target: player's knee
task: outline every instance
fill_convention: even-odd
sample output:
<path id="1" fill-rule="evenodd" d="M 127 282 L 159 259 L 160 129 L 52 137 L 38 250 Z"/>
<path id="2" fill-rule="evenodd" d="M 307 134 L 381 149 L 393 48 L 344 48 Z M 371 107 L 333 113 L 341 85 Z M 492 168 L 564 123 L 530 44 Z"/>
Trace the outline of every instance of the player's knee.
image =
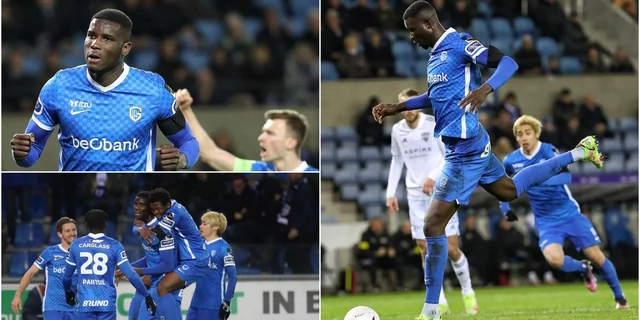
<path id="1" fill-rule="evenodd" d="M 549 264 L 552 268 L 558 269 L 561 268 L 564 262 L 564 256 L 560 254 L 548 254 L 547 256 L 546 254 L 546 259 Z"/>
<path id="2" fill-rule="evenodd" d="M 592 261 L 595 266 L 599 267 L 603 265 L 606 259 L 606 258 L 600 248 L 596 246 L 594 246 L 583 250 L 583 252 L 588 259 Z"/>
<path id="3" fill-rule="evenodd" d="M 158 295 L 161 297 L 169 293 L 169 286 L 161 281 L 162 282 L 158 283 L 157 288 Z"/>
<path id="4" fill-rule="evenodd" d="M 460 258 L 461 254 L 461 250 L 456 246 L 448 246 L 448 258 L 452 261 L 458 261 Z"/>

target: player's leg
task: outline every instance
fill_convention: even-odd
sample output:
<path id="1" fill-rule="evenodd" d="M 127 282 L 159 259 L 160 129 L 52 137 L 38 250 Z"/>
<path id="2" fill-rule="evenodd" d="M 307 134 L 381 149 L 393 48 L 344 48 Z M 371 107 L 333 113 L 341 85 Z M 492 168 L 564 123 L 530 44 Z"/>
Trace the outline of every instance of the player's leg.
<path id="1" fill-rule="evenodd" d="M 77 312 L 73 311 L 63 311 L 65 312 L 61 312 L 64 314 L 62 318 L 60 319 L 69 320 L 79 320 Z"/>
<path id="2" fill-rule="evenodd" d="M 571 257 L 564 254 L 563 246 L 565 241 L 566 233 L 563 229 L 567 227 L 567 224 L 539 230 L 539 246 L 546 260 L 552 268 L 568 273 L 575 272 L 580 272 L 582 275 L 588 289 L 593 292 L 597 290 L 597 282 L 592 270 L 590 263 L 585 261 L 579 261 Z"/>
<path id="3" fill-rule="evenodd" d="M 136 292 L 132 298 L 130 303 L 129 310 L 129 314 L 128 319 L 131 320 L 136 320 L 143 319 L 139 317 L 141 307 L 146 310 L 146 306 L 143 306 L 144 297 L 143 296 L 140 292 L 136 291 Z"/>
<path id="4" fill-rule="evenodd" d="M 150 293 L 156 304 L 157 308 L 156 314 L 158 318 L 163 317 L 167 319 L 181 319 L 181 314 L 176 312 L 174 295 L 168 294 L 178 289 L 186 287 L 185 282 L 176 271 L 165 274 L 155 287 L 151 288 Z M 189 273 L 189 266 L 185 265 L 177 265 L 176 270 L 182 268 L 181 272 Z"/>
<path id="5" fill-rule="evenodd" d="M 477 314 L 479 310 L 475 293 L 472 287 L 468 261 L 466 257 L 459 247 L 459 220 L 458 215 L 456 212 L 450 220 L 446 227 L 445 234 L 447 236 L 448 252 L 448 257 L 451 262 L 454 271 L 461 286 L 463 299 L 466 313 L 472 315 Z"/>
<path id="6" fill-rule="evenodd" d="M 601 275 L 605 280 L 611 289 L 613 293 L 616 304 L 616 308 L 629 308 L 628 304 L 621 287 L 615 267 L 602 251 L 599 246 L 601 242 L 599 237 L 595 229 L 588 218 L 582 215 L 578 215 L 574 220 L 567 224 L 567 229 L 568 237 L 578 250 L 581 250 L 594 266 L 599 269 Z"/>
<path id="7" fill-rule="evenodd" d="M 117 312 L 97 312 L 93 313 L 94 316 L 92 320 L 94 319 L 97 320 L 117 320 Z"/>
<path id="8" fill-rule="evenodd" d="M 525 168 L 519 172 L 511 179 L 505 175 L 499 179 L 490 183 L 480 182 L 483 188 L 499 200 L 506 202 L 512 201 L 534 186 L 538 186 L 557 174 L 570 164 L 581 160 L 591 162 L 599 168 L 603 167 L 603 159 L 602 155 L 599 151 L 597 142 L 594 137 L 590 136 L 583 139 L 577 147 L 570 151 L 556 156 L 548 160 Z M 495 155 L 491 154 L 492 159 L 492 166 L 496 166 L 493 162 L 497 162 L 501 167 L 502 165 Z"/>

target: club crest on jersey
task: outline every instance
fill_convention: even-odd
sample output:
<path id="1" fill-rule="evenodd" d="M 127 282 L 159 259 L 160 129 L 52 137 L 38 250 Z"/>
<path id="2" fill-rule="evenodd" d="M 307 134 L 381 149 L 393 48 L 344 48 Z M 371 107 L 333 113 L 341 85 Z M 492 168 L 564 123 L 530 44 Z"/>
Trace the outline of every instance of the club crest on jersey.
<path id="1" fill-rule="evenodd" d="M 141 107 L 134 106 L 129 108 L 129 115 L 130 119 L 136 122 L 140 120 L 142 116 L 142 111 Z"/>
<path id="2" fill-rule="evenodd" d="M 216 253 L 216 250 L 212 250 L 210 254 L 211 257 L 214 257 Z"/>
<path id="3" fill-rule="evenodd" d="M 35 104 L 34 114 L 38 115 L 42 114 L 43 110 L 43 105 L 40 100 L 41 99 L 38 99 L 36 105 Z"/>
<path id="4" fill-rule="evenodd" d="M 440 56 L 440 60 L 444 62 L 446 60 L 447 56 L 447 52 L 445 51 L 443 51 Z"/>
<path id="5" fill-rule="evenodd" d="M 429 132 L 423 132 L 421 135 L 422 139 L 426 142 L 428 141 L 431 135 L 431 133 Z"/>

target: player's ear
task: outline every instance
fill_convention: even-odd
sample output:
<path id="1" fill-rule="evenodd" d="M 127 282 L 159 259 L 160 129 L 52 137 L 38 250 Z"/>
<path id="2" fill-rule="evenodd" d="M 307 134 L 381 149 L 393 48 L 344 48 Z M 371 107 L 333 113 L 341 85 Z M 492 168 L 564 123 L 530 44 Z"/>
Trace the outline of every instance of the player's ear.
<path id="1" fill-rule="evenodd" d="M 290 149 L 295 149 L 298 143 L 298 140 L 296 138 L 290 137 L 292 138 L 288 138 L 286 144 L 287 149 L 292 150 Z"/>
<path id="2" fill-rule="evenodd" d="M 121 50 L 121 55 L 123 56 L 127 56 L 129 53 L 132 47 L 132 43 L 129 41 L 128 41 L 124 43 Z"/>

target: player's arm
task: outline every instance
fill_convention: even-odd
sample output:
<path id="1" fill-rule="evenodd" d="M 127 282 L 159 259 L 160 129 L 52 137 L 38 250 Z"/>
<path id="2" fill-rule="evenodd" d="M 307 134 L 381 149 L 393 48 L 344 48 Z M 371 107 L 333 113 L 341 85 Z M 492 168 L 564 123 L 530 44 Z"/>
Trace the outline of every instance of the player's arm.
<path id="1" fill-rule="evenodd" d="M 73 290 L 74 286 L 72 286 L 73 282 L 73 278 L 77 267 L 76 263 L 74 246 L 69 248 L 69 255 L 66 261 L 67 264 L 65 268 L 65 272 L 63 278 L 63 286 L 65 293 L 70 292 L 76 292 Z"/>
<path id="2" fill-rule="evenodd" d="M 49 259 L 45 259 L 46 255 L 46 249 L 25 273 L 22 278 L 16 291 L 14 295 L 14 299 L 19 298 L 20 300 L 24 291 L 31 282 L 32 278 L 41 270 L 44 268 L 49 261 Z"/>
<path id="3" fill-rule="evenodd" d="M 27 156 L 18 156 L 12 150 L 12 157 L 17 165 L 23 167 L 31 167 L 37 162 L 41 155 L 48 139 L 59 121 L 56 108 L 55 109 L 57 91 L 56 86 L 56 79 L 58 75 L 56 74 L 43 86 L 37 101 L 34 111 L 25 131 L 25 135 L 31 135 L 31 141 Z M 14 140 L 22 140 L 15 137 Z"/>
<path id="4" fill-rule="evenodd" d="M 161 84 L 164 88 L 160 89 L 159 100 L 159 105 L 162 111 L 160 118 L 157 123 L 159 129 L 172 144 L 178 148 L 180 155 L 178 165 L 178 169 L 190 168 L 198 161 L 200 149 L 198 142 L 192 133 L 183 115 L 180 111 L 173 90 L 162 81 Z"/>
<path id="5" fill-rule="evenodd" d="M 131 264 L 132 267 L 137 268 L 143 268 L 147 266 L 147 261 L 146 256 L 132 263 Z"/>
<path id="6" fill-rule="evenodd" d="M 116 258 L 116 263 L 122 272 L 127 278 L 133 287 L 144 296 L 148 298 L 149 294 L 142 280 L 136 273 L 128 260 L 126 253 L 123 246 L 117 241 L 114 246 L 112 246 L 113 253 Z"/>
<path id="7" fill-rule="evenodd" d="M 225 272 L 228 277 L 228 281 L 224 295 L 224 301 L 228 304 L 232 299 L 234 295 L 235 289 L 237 282 L 237 272 L 232 249 L 227 247 L 227 254 L 224 258 L 224 266 Z"/>
<path id="8" fill-rule="evenodd" d="M 161 262 L 154 266 L 135 269 L 135 272 L 140 275 L 161 275 L 173 271 L 178 264 L 176 251 L 174 243 L 174 238 L 171 232 L 171 229 L 164 229 L 157 225 L 153 230 L 160 241 L 159 253 L 160 253 Z"/>
<path id="9" fill-rule="evenodd" d="M 491 45 L 487 48 L 482 45 L 479 41 L 474 40 L 469 43 L 465 49 L 466 58 L 480 65 L 481 65 L 496 69 L 490 77 L 481 87 L 485 87 L 488 86 L 491 92 L 496 90 L 507 82 L 515 73 L 519 67 L 515 60 L 505 55 L 497 48 Z M 475 46 L 479 46 L 476 49 Z"/>
<path id="10" fill-rule="evenodd" d="M 400 112 L 408 110 L 426 109 L 433 108 L 427 91 L 421 95 L 413 97 L 397 104 L 398 110 Z"/>
<path id="11" fill-rule="evenodd" d="M 386 198 L 388 199 L 394 197 L 396 193 L 397 189 L 402 173 L 404 166 L 404 162 L 401 151 L 398 144 L 397 139 L 397 135 L 396 130 L 392 130 L 391 139 L 391 153 L 392 157 L 390 166 L 389 171 L 387 187 L 386 192 Z"/>

